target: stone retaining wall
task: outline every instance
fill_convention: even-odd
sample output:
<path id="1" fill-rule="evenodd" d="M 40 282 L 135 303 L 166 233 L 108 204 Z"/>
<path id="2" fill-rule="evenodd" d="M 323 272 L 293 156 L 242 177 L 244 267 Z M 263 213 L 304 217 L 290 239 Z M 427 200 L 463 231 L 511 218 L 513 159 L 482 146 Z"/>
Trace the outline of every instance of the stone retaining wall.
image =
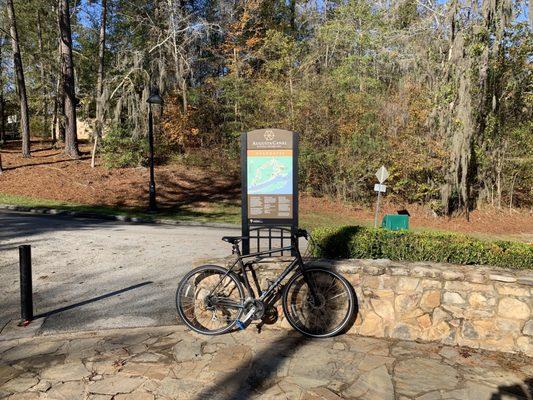
<path id="1" fill-rule="evenodd" d="M 533 273 L 526 271 L 494 269 L 480 266 L 461 266 L 448 264 L 395 262 L 388 260 L 345 260 L 337 261 L 321 260 L 310 264 L 334 268 L 343 274 L 354 287 L 358 298 L 359 314 L 350 332 L 365 336 L 384 337 L 411 340 L 436 341 L 449 345 L 458 345 L 514 353 L 519 352 L 533 357 Z M 273 275 L 282 266 L 279 261 L 270 260 L 266 265 L 266 270 L 260 269 L 259 275 L 264 277 Z M 285 320 L 279 326 L 289 327 Z"/>

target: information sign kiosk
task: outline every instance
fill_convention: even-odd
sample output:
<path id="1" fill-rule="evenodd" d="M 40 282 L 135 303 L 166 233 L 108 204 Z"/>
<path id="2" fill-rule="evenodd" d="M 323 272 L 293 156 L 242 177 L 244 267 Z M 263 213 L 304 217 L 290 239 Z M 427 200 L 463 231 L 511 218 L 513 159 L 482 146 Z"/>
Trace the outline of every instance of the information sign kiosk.
<path id="1" fill-rule="evenodd" d="M 272 243 L 280 241 L 281 247 L 290 243 L 291 233 L 295 233 L 298 228 L 298 133 L 279 129 L 260 129 L 241 134 L 241 173 L 242 195 L 242 236 L 250 239 L 243 239 L 243 254 L 250 254 L 250 241 L 256 239 L 257 247 L 259 251 L 264 243 L 268 243 L 269 250 L 273 248 Z"/>

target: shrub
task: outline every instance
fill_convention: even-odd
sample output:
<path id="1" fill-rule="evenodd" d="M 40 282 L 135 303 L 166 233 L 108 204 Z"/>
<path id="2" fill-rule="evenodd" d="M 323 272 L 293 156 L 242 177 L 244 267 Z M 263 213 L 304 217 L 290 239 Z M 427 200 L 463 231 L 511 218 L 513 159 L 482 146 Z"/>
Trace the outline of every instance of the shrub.
<path id="1" fill-rule="evenodd" d="M 129 131 L 120 127 L 114 127 L 103 137 L 102 146 L 103 158 L 106 166 L 110 168 L 122 168 L 132 166 L 138 166 L 146 162 L 145 158 L 148 153 L 148 140 L 144 137 L 133 137 Z"/>
<path id="2" fill-rule="evenodd" d="M 386 258 L 399 261 L 421 261 L 446 262 L 460 264 L 479 264 L 497 266 L 506 268 L 533 269 L 533 246 L 524 243 L 500 241 L 489 242 L 462 235 L 425 232 L 420 233 L 408 231 L 392 231 L 354 226 L 344 226 L 346 227 L 320 228 L 313 231 L 313 240 L 311 244 L 311 251 L 314 256 L 332 258 Z"/>

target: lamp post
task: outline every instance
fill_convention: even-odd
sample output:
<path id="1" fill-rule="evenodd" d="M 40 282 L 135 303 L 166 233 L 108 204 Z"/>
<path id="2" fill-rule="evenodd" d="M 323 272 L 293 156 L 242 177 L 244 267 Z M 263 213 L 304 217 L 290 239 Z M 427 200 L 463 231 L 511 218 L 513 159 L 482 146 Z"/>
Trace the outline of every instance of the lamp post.
<path id="1" fill-rule="evenodd" d="M 153 127 L 153 123 L 152 104 L 163 105 L 163 100 L 159 94 L 158 89 L 152 88 L 149 98 L 146 100 L 149 105 L 148 135 L 149 143 L 149 153 L 150 161 L 149 165 L 150 171 L 149 196 L 149 210 L 153 212 L 157 211 L 156 200 L 155 178 L 154 173 L 154 148 Z"/>

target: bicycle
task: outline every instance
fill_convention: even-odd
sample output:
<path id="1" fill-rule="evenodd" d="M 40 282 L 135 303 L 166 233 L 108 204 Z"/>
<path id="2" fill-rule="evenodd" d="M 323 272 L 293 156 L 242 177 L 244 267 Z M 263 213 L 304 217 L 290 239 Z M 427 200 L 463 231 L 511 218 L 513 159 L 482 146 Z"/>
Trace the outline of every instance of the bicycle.
<path id="1" fill-rule="evenodd" d="M 238 244 L 248 237 L 236 236 L 226 236 L 221 239 L 232 245 L 232 254 L 237 255 L 233 265 L 228 268 L 216 265 L 202 265 L 192 270 L 180 281 L 176 293 L 176 305 L 180 318 L 189 328 L 198 333 L 209 335 L 223 334 L 236 328 L 245 329 L 252 321 L 267 318 L 270 313 L 272 303 L 278 300 L 281 294 L 283 312 L 292 327 L 306 336 L 318 338 L 330 337 L 345 331 L 353 321 L 357 308 L 356 298 L 354 289 L 346 279 L 336 272 L 322 267 L 310 267 L 305 265 L 296 243 L 301 236 L 309 241 L 309 234 L 304 230 L 298 230 L 296 234 L 291 235 L 291 245 L 283 247 L 242 255 Z M 294 256 L 285 270 L 273 281 L 269 281 L 267 290 L 261 290 L 255 272 L 257 263 L 273 254 L 288 252 Z M 254 293 L 247 273 L 251 273 L 256 285 L 258 296 Z M 282 282 L 292 273 L 287 282 L 283 287 Z M 248 258 L 254 260 L 245 262 Z"/>

